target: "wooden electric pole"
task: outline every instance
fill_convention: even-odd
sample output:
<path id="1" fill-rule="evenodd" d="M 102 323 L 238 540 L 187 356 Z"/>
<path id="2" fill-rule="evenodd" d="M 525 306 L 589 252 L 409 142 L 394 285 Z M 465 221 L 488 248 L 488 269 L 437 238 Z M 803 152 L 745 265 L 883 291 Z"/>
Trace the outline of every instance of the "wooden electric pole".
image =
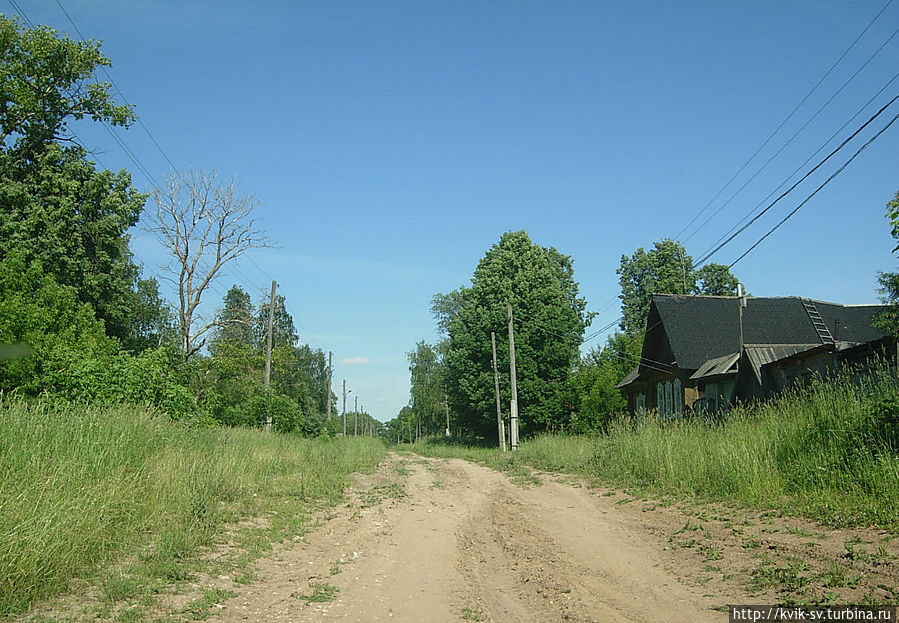
<path id="1" fill-rule="evenodd" d="M 508 312 L 508 331 L 509 337 L 510 359 L 511 393 L 512 391 L 510 414 L 510 446 L 512 451 L 517 451 L 519 444 L 518 436 L 519 432 L 517 390 L 517 385 L 514 342 L 514 333 L 512 307 L 510 303 L 507 308 Z"/>
<path id="2" fill-rule="evenodd" d="M 449 410 L 448 405 L 448 394 L 445 388 L 445 404 L 446 418 L 446 422 L 445 437 L 451 437 Z"/>
<path id="3" fill-rule="evenodd" d="M 358 396 L 354 396 L 354 438 L 358 433 Z"/>
<path id="4" fill-rule="evenodd" d="M 493 360 L 492 358 L 494 378 L 495 392 L 499 445 L 502 452 L 506 452 L 506 445 L 505 428 L 501 410 L 501 403 L 499 381 L 499 377 L 497 365 L 497 360 L 495 332 L 491 332 L 491 340 Z"/>
<path id="5" fill-rule="evenodd" d="M 347 391 L 345 378 L 343 381 L 343 394 L 342 411 L 343 433 L 344 438 L 347 433 L 346 410 L 346 397 Z"/>
<path id="6" fill-rule="evenodd" d="M 738 303 L 739 325 L 739 348 L 740 350 L 739 354 L 741 358 L 744 344 L 743 325 L 743 310 L 746 305 L 746 299 L 743 291 L 742 284 L 738 284 Z"/>
<path id="7" fill-rule="evenodd" d="M 272 283 L 269 312 L 267 324 L 266 349 L 266 354 L 264 372 L 264 386 L 267 398 L 268 398 L 270 383 L 271 360 L 274 314 L 274 310 L 276 291 L 276 281 L 273 280 Z M 266 430 L 271 430 L 272 420 L 269 410 L 266 417 L 265 426 Z"/>
<path id="8" fill-rule="evenodd" d="M 328 426 L 330 427 L 331 410 L 331 398 L 332 376 L 333 368 L 332 364 L 333 352 L 329 351 L 328 368 L 328 376 L 326 393 L 326 397 L 327 407 L 326 405 L 327 416 L 326 421 Z"/>

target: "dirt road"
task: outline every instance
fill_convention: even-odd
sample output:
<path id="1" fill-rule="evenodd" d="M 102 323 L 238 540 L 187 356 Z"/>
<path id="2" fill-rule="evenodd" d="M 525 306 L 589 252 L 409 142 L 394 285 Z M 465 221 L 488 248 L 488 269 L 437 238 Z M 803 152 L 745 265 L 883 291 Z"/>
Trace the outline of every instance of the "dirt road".
<path id="1" fill-rule="evenodd" d="M 741 521 L 736 516 L 691 518 L 683 509 L 657 505 L 620 494 L 562 482 L 560 477 L 543 475 L 539 486 L 519 487 L 504 474 L 465 461 L 392 455 L 375 475 L 360 478 L 345 503 L 296 543 L 277 549 L 274 556 L 258 564 L 258 582 L 238 590 L 211 621 L 312 621 L 340 619 L 350 621 L 648 621 L 682 622 L 727 621 L 724 604 L 778 602 L 781 576 L 769 584 L 756 583 L 754 593 L 743 589 L 758 569 L 784 569 L 777 560 L 755 562 L 759 550 L 780 552 L 819 551 L 822 566 L 829 547 L 839 556 L 842 534 L 815 537 L 807 528 L 765 530 L 771 523 Z M 895 567 L 891 561 L 888 576 L 894 577 Z"/>

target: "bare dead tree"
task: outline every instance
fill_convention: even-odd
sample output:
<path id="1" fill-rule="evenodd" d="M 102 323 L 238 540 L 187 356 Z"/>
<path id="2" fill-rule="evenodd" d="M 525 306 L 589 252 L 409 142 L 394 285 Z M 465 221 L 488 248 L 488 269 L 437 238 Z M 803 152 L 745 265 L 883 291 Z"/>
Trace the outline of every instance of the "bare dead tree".
<path id="1" fill-rule="evenodd" d="M 205 343 L 204 334 L 217 325 L 216 320 L 206 321 L 196 315 L 196 311 L 202 296 L 219 274 L 223 267 L 249 249 L 267 247 L 267 239 L 252 216 L 253 210 L 260 205 L 253 195 L 238 196 L 236 179 L 220 180 L 214 171 L 207 173 L 202 171 L 181 173 L 171 170 L 161 187 L 153 190 L 150 195 L 156 207 L 156 219 L 150 231 L 158 234 L 173 257 L 170 263 L 163 268 L 170 276 L 164 277 L 177 287 L 179 296 L 178 323 L 182 353 L 186 358 L 201 349 Z"/>

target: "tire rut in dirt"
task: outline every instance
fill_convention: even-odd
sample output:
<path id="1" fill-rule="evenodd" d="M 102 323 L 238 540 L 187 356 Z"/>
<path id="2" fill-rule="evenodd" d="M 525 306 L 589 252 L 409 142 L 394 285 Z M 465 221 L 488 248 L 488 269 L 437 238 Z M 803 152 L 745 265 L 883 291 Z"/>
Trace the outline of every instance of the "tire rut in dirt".
<path id="1" fill-rule="evenodd" d="M 574 579 L 586 572 L 565 561 L 560 549 L 551 537 L 541 530 L 522 504 L 502 492 L 496 492 L 457 535 L 460 573 L 468 585 L 469 601 L 475 602 L 480 613 L 494 621 L 595 621 L 581 609 L 581 584 Z"/>

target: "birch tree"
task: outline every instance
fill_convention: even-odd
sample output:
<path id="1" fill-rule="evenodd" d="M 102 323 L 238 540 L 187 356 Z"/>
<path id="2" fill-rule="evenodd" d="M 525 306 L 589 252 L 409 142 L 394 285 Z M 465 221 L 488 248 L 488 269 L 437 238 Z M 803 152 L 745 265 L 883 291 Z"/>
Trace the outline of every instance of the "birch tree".
<path id="1" fill-rule="evenodd" d="M 206 333 L 217 325 L 216 319 L 203 319 L 196 313 L 202 296 L 220 274 L 224 266 L 234 261 L 250 248 L 268 247 L 266 238 L 253 216 L 254 210 L 260 205 L 253 195 L 243 196 L 238 194 L 235 178 L 221 180 L 214 171 L 207 173 L 202 171 L 181 173 L 172 171 L 166 178 L 161 187 L 153 190 L 150 196 L 156 207 L 154 224 L 148 229 L 158 235 L 172 256 L 171 262 L 162 268 L 169 276 L 162 277 L 172 282 L 177 288 L 179 300 L 177 319 L 182 356 L 188 358 L 204 346 Z"/>

